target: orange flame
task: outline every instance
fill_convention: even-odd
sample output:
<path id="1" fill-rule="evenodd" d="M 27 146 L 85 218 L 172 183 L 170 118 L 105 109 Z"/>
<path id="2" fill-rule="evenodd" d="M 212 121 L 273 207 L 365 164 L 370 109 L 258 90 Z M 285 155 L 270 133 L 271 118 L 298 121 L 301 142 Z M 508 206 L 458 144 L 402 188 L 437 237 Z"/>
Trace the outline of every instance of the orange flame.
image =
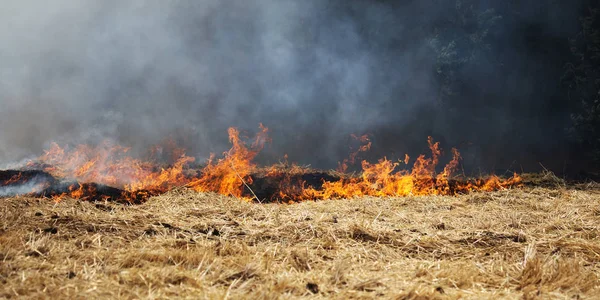
<path id="1" fill-rule="evenodd" d="M 185 186 L 199 192 L 214 192 L 247 200 L 257 197 L 251 187 L 257 178 L 265 178 L 277 185 L 270 200 L 293 202 L 297 201 L 356 197 L 363 196 L 453 195 L 475 191 L 491 191 L 520 185 L 521 179 L 517 174 L 506 180 L 493 175 L 486 179 L 460 180 L 453 177 L 460 163 L 460 152 L 452 148 L 452 160 L 445 165 L 440 173 L 436 172 L 442 153 L 439 143 L 428 137 L 428 144 L 432 156 L 419 155 L 410 170 L 399 169 L 399 165 L 408 165 L 410 159 L 408 155 L 395 162 L 384 157 L 374 164 L 365 160 L 361 162 L 362 172 L 359 177 L 346 174 L 329 175 L 318 182 L 307 180 L 316 171 L 287 162 L 287 154 L 282 163 L 260 169 L 253 161 L 269 140 L 268 128 L 260 124 L 260 130 L 248 146 L 236 128 L 229 128 L 228 133 L 232 148 L 223 153 L 223 158 L 216 160 L 212 154 L 206 166 L 197 174 L 188 168 L 195 159 L 186 155 L 184 150 L 176 147 L 169 141 L 166 147 L 153 147 L 150 157 L 165 156 L 164 151 L 170 152 L 174 162 L 170 166 L 161 168 L 156 162 L 135 159 L 128 155 L 129 149 L 109 142 L 104 142 L 97 146 L 80 145 L 71 150 L 54 144 L 39 158 L 40 165 L 53 176 L 76 181 L 67 191 L 54 197 L 58 199 L 65 197 L 88 199 L 98 191 L 95 185 L 87 185 L 78 183 L 93 183 L 120 188 L 120 197 L 132 202 L 165 192 L 176 187 Z M 338 172 L 344 173 L 360 154 L 369 150 L 372 145 L 368 135 L 358 136 L 352 135 L 353 139 L 362 144 L 349 157 L 339 164 Z"/>
<path id="2" fill-rule="evenodd" d="M 256 166 L 252 161 L 255 157 L 262 149 L 265 143 L 269 141 L 268 134 L 268 128 L 260 124 L 261 131 L 257 134 L 255 140 L 249 150 L 239 136 L 239 131 L 235 128 L 229 128 L 229 139 L 233 146 L 230 150 L 224 153 L 224 158 L 213 164 L 214 157 L 211 157 L 208 164 L 204 169 L 201 177 L 192 182 L 187 186 L 199 192 L 215 192 L 226 195 L 232 195 L 238 197 L 242 197 L 244 183 L 249 184 L 253 183 L 250 174 L 255 170 Z"/>
<path id="3" fill-rule="evenodd" d="M 349 165 L 353 165 L 355 162 L 357 157 L 361 152 L 365 152 L 369 150 L 370 150 L 372 144 L 368 136 L 369 135 L 363 135 L 359 137 L 353 134 L 351 134 L 351 138 L 354 140 L 358 141 L 363 144 L 355 151 L 353 152 L 349 155 L 349 158 L 345 159 L 340 163 L 338 163 L 338 172 L 345 173 L 348 169 Z"/>

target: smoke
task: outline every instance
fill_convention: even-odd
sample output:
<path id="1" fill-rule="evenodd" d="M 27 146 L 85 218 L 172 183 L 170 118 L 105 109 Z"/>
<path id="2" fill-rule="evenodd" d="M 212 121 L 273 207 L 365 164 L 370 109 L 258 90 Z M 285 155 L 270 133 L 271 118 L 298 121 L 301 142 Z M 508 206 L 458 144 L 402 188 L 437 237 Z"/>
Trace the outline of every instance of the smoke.
<path id="1" fill-rule="evenodd" d="M 0 197 L 9 197 L 13 196 L 39 193 L 43 191 L 45 186 L 48 182 L 48 178 L 41 176 L 35 176 L 26 182 L 15 184 L 4 185 L 0 186 Z"/>
<path id="2" fill-rule="evenodd" d="M 170 137 L 188 149 L 188 154 L 204 159 L 212 152 L 220 153 L 228 147 L 226 128 L 234 125 L 252 134 L 261 121 L 272 130 L 273 144 L 266 149 L 262 159 L 273 162 L 287 153 L 291 160 L 326 168 L 332 167 L 347 155 L 350 133 L 374 135 L 373 156 L 402 155 L 406 152 L 423 150 L 428 134 L 460 148 L 462 142 L 484 143 L 470 153 L 478 157 L 487 155 L 514 120 L 513 113 L 523 107 L 501 107 L 494 111 L 470 110 L 468 101 L 448 118 L 438 107 L 440 84 L 435 72 L 438 58 L 430 43 L 435 25 L 440 24 L 455 7 L 454 1 L 406 1 L 402 2 L 370 1 L 303 1 L 281 0 L 229 1 L 102 1 L 59 0 L 43 5 L 36 1 L 8 1 L 2 4 L 0 18 L 7 24 L 0 29 L 0 134 L 0 161 L 4 164 L 39 154 L 51 141 L 63 144 L 96 143 L 107 138 L 141 151 Z M 554 11 L 541 17 L 534 13 L 504 23 L 499 36 L 512 36 L 503 33 L 526 21 L 536 23 L 551 34 L 563 38 L 571 33 L 552 20 Z M 460 123 L 455 120 L 481 113 L 480 119 L 496 118 L 486 128 L 468 129 L 474 122 Z M 461 77 L 486 87 L 498 88 L 472 70 Z M 530 56 L 519 49 L 510 52 L 505 63 L 526 61 Z M 511 68 L 486 67 L 485 74 L 508 73 Z M 513 87 L 515 92 L 531 81 L 524 80 Z M 507 49 L 516 42 L 507 38 Z M 468 97 L 481 97 L 486 95 L 474 94 Z M 488 1 L 481 1 L 482 10 Z M 532 117 L 526 114 L 519 121 Z"/>

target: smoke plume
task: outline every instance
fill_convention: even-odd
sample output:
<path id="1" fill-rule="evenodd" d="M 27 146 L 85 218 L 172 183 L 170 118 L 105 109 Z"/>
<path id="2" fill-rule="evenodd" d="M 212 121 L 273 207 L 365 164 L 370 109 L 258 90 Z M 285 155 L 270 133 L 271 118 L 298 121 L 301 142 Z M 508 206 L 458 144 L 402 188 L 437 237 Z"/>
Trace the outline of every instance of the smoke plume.
<path id="1" fill-rule="evenodd" d="M 470 69 L 464 67 L 457 76 L 471 88 L 463 101 L 448 108 L 440 103 L 439 54 L 431 45 L 437 30 L 457 8 L 456 1 L 304 1 L 282 0 L 226 1 L 115 1 L 58 0 L 42 4 L 38 1 L 4 1 L 0 13 L 3 24 L 0 35 L 0 166 L 41 154 L 51 141 L 62 144 L 97 143 L 107 138 L 140 152 L 170 137 L 201 160 L 228 149 L 227 127 L 236 126 L 252 135 L 261 122 L 271 129 L 273 142 L 260 157 L 264 161 L 275 161 L 287 153 L 291 160 L 328 169 L 347 156 L 351 133 L 373 135 L 373 157 L 415 154 L 425 149 L 427 134 L 442 141 L 445 148 L 459 147 L 472 167 L 516 167 L 536 158 L 522 154 L 553 147 L 552 132 L 566 122 L 550 110 L 537 112 L 532 97 L 543 98 L 558 91 L 556 87 L 538 89 L 554 79 L 544 74 L 556 74 L 562 66 L 546 66 L 553 56 L 538 57 L 521 34 L 524 25 L 533 26 L 545 36 L 564 40 L 577 28 L 576 7 L 565 12 L 565 6 L 549 5 L 543 13 L 535 3 L 517 17 L 495 7 L 495 13 L 502 16 L 490 33 L 503 48 L 492 48 L 484 58 L 489 64 Z M 475 12 L 491 9 L 489 1 L 470 1 L 476 3 Z M 487 101 L 498 101 L 491 105 L 481 105 Z"/>

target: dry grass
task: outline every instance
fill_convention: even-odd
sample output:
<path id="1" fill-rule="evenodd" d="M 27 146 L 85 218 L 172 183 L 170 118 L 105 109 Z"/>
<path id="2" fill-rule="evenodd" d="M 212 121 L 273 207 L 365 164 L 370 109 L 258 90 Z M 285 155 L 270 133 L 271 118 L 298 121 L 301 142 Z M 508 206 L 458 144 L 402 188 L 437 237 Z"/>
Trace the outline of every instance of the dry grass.
<path id="1" fill-rule="evenodd" d="M 262 299 L 315 298 L 472 299 L 600 298 L 600 189 L 593 185 L 575 188 L 558 185 L 550 188 L 538 187 L 452 197 L 367 198 L 303 203 L 292 205 L 258 205 L 212 194 L 201 194 L 181 189 L 151 199 L 143 205 L 127 206 L 66 200 L 56 203 L 42 199 L 20 198 L 0 199 L 0 298 L 202 298 L 213 299 L 236 298 Z"/>

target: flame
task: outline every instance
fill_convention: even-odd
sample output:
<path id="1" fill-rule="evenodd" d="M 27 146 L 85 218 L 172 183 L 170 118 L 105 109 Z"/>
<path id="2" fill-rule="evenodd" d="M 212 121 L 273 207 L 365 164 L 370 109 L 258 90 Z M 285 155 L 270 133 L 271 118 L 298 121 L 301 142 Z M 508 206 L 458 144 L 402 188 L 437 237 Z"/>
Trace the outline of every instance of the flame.
<path id="1" fill-rule="evenodd" d="M 22 174 L 21 172 L 18 173 L 14 175 L 10 178 L 4 181 L 2 181 L 2 184 L 3 186 L 15 184 L 20 182 L 24 181 Z"/>
<path id="2" fill-rule="evenodd" d="M 491 176 L 485 179 L 467 179 L 455 176 L 462 157 L 457 149 L 451 149 L 452 159 L 442 168 L 438 168 L 442 154 L 439 143 L 428 137 L 428 144 L 431 155 L 419 155 L 409 169 L 410 156 L 405 155 L 403 160 L 392 161 L 385 157 L 374 163 L 363 160 L 360 165 L 362 170 L 359 176 L 346 174 L 348 166 L 355 163 L 360 153 L 368 151 L 373 146 L 368 135 L 350 137 L 361 145 L 338 165 L 338 173 L 332 174 L 321 172 L 322 178 L 317 182 L 311 179 L 317 171 L 289 163 L 286 154 L 283 162 L 265 167 L 258 167 L 253 161 L 270 139 L 268 135 L 269 129 L 260 123 L 259 131 L 249 144 L 237 128 L 229 128 L 228 133 L 232 146 L 219 160 L 212 154 L 204 168 L 197 173 L 189 167 L 196 160 L 188 155 L 171 140 L 150 149 L 149 160 L 134 159 L 129 153 L 131 149 L 106 141 L 96 146 L 80 145 L 72 149 L 54 144 L 35 162 L 28 163 L 31 168 L 40 168 L 56 177 L 74 182 L 63 192 L 49 195 L 58 200 L 67 197 L 79 199 L 103 199 L 110 196 L 100 194 L 99 189 L 103 186 L 118 188 L 118 197 L 131 202 L 139 202 L 174 188 L 184 186 L 198 192 L 214 192 L 250 201 L 254 198 L 260 200 L 252 187 L 256 179 L 276 185 L 268 200 L 291 202 L 310 200 L 333 199 L 367 196 L 385 197 L 390 196 L 453 195 L 478 191 L 492 191 L 521 185 L 521 179 L 518 174 L 508 179 Z M 172 162 L 167 167 L 156 162 L 168 156 Z"/>
<path id="3" fill-rule="evenodd" d="M 252 177 L 249 175 L 255 170 L 256 166 L 252 161 L 255 157 L 262 149 L 265 143 L 269 141 L 268 134 L 268 128 L 260 124 L 261 131 L 257 134 L 255 140 L 249 149 L 241 139 L 239 135 L 239 131 L 235 128 L 228 128 L 229 139 L 233 146 L 230 150 L 224 153 L 224 158 L 219 160 L 216 164 L 213 163 L 214 157 L 210 158 L 208 164 L 204 169 L 201 177 L 189 183 L 188 187 L 199 192 L 215 192 L 226 195 L 231 195 L 237 197 L 242 197 L 244 184 L 252 184 Z"/>
<path id="4" fill-rule="evenodd" d="M 345 159 L 340 163 L 338 163 L 338 172 L 345 173 L 348 169 L 349 165 L 353 165 L 355 162 L 357 157 L 361 152 L 365 152 L 370 150 L 372 144 L 368 135 L 363 135 L 359 137 L 351 133 L 351 139 L 358 141 L 362 144 L 358 149 L 350 154 L 349 158 Z"/>
<path id="5" fill-rule="evenodd" d="M 145 162 L 128 156 L 129 148 L 116 145 L 109 141 L 105 141 L 97 146 L 80 145 L 72 149 L 61 147 L 55 143 L 39 158 L 37 163 L 29 162 L 28 167 L 35 167 L 39 164 L 43 166 L 43 170 L 59 178 L 76 181 L 67 188 L 68 192 L 52 195 L 58 199 L 69 197 L 80 199 L 85 195 L 95 194 L 96 190 L 91 186 L 85 187 L 78 183 L 95 183 L 120 188 L 124 191 L 121 197 L 127 200 L 135 200 L 141 192 L 148 194 L 157 194 L 165 192 L 174 187 L 184 184 L 189 180 L 183 174 L 184 166 L 196 160 L 192 157 L 187 156 L 179 149 L 174 149 L 173 153 L 180 154 L 179 158 L 168 168 L 161 168 L 160 171 L 156 171 L 158 165 L 150 161 Z"/>
<path id="6" fill-rule="evenodd" d="M 363 196 L 373 196 L 382 197 L 386 196 L 453 195 L 475 191 L 492 191 L 520 185 L 522 181 L 518 174 L 504 181 L 495 175 L 485 180 L 449 181 L 459 164 L 460 154 L 457 149 L 452 149 L 453 158 L 444 168 L 442 172 L 436 175 L 435 169 L 439 162 L 441 151 L 438 143 L 434 143 L 430 136 L 428 142 L 432 155 L 429 159 L 422 155 L 417 158 L 410 173 L 404 170 L 397 170 L 399 163 L 395 163 L 384 157 L 378 163 L 372 164 L 366 161 L 362 161 L 362 174 L 360 178 L 352 178 L 335 182 L 326 182 L 321 191 L 311 190 L 309 194 L 318 199 L 349 198 Z M 408 163 L 408 154 L 403 162 Z"/>

